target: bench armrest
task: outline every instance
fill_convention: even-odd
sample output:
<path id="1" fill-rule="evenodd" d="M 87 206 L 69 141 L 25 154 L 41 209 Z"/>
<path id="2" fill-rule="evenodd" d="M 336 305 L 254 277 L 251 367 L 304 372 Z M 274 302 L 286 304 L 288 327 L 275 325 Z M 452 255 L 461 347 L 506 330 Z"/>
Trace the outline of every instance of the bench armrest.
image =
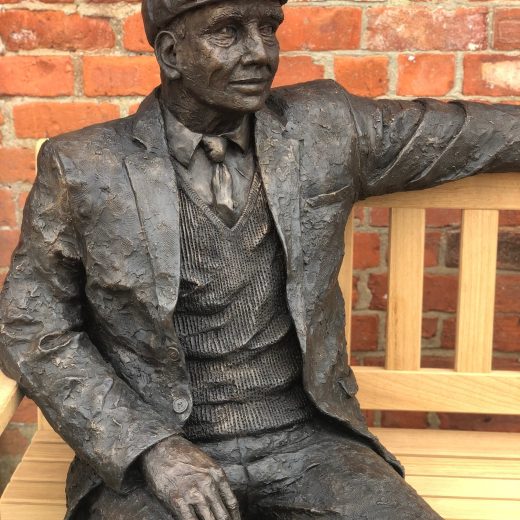
<path id="1" fill-rule="evenodd" d="M 23 395 L 15 381 L 9 378 L 0 371 L 0 434 L 2 433 L 8 424 L 19 405 L 23 397 Z"/>

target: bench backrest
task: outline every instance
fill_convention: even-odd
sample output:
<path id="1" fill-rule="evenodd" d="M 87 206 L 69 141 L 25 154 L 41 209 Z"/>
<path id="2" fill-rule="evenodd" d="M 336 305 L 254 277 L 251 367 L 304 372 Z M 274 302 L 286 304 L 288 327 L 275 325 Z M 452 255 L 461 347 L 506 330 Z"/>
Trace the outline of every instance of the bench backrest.
<path id="1" fill-rule="evenodd" d="M 391 208 L 388 268 L 388 295 L 385 367 L 356 367 L 355 371 L 360 387 L 359 398 L 364 409 L 380 410 L 494 413 L 501 414 L 520 414 L 520 372 L 492 370 L 494 311 L 499 210 L 520 210 L 520 174 L 484 174 L 447 184 L 431 189 L 370 198 L 358 204 L 364 207 Z M 455 357 L 455 369 L 421 369 L 421 342 L 426 208 L 456 208 L 462 210 L 462 221 Z M 349 345 L 352 301 L 352 288 L 353 228 L 351 216 L 345 235 L 345 257 L 339 279 L 344 296 L 347 316 L 347 337 Z"/>

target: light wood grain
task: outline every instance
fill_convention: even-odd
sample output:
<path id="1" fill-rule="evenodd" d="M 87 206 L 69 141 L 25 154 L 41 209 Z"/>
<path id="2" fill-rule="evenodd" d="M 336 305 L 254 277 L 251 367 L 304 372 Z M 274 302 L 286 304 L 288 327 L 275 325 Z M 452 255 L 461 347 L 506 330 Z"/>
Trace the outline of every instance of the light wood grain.
<path id="1" fill-rule="evenodd" d="M 392 370 L 416 370 L 420 369 L 421 347 L 422 312 L 425 229 L 425 209 L 407 209 L 393 208 L 391 212 L 389 263 L 386 358 L 386 368 Z"/>
<path id="2" fill-rule="evenodd" d="M 491 458 L 443 456 L 434 453 L 431 455 L 400 455 L 399 459 L 406 469 L 407 476 L 420 475 L 479 478 L 520 479 L 520 460 L 512 460 L 500 458 Z"/>
<path id="3" fill-rule="evenodd" d="M 347 345 L 347 353 L 350 360 L 351 344 L 351 331 L 352 309 L 352 301 L 353 293 L 352 289 L 353 277 L 353 259 L 354 237 L 354 220 L 353 213 L 351 213 L 346 226 L 344 238 L 345 244 L 345 253 L 338 277 L 338 281 L 342 292 L 345 304 L 345 334 Z"/>
<path id="4" fill-rule="evenodd" d="M 431 507 L 438 512 L 441 517 L 445 520 L 517 520 L 520 516 L 520 501 L 512 500 L 508 501 L 504 500 L 498 500 L 467 498 L 456 498 L 424 497 Z"/>
<path id="5" fill-rule="evenodd" d="M 358 395 L 362 408 L 376 410 L 425 411 L 506 414 L 520 414 L 520 372 L 494 371 L 488 374 L 472 374 L 439 369 L 423 369 L 419 371 L 394 371 L 376 367 L 355 367 L 354 371 L 360 388 Z"/>
<path id="6" fill-rule="evenodd" d="M 484 174 L 444 184 L 437 187 L 419 191 L 403 192 L 377 197 L 372 197 L 358 203 L 358 206 L 367 207 L 410 208 L 451 208 L 513 210 L 520 209 L 520 184 L 518 180 L 518 173 L 505 173 L 501 174 Z"/>
<path id="7" fill-rule="evenodd" d="M 462 223 L 458 301 L 456 344 L 456 356 L 455 369 L 459 371 L 476 372 L 490 372 L 492 367 L 493 343 L 493 327 L 495 300 L 496 270 L 499 214 L 498 210 L 464 210 Z"/>
<path id="8" fill-rule="evenodd" d="M 18 387 L 17 383 L 0 372 L 0 434 L 4 431 L 22 400 L 23 396 Z"/>
<path id="9" fill-rule="evenodd" d="M 377 428 L 370 429 L 380 439 L 383 444 L 399 457 L 404 456 L 417 456 L 471 458 L 486 460 L 491 459 L 520 460 L 520 433 L 465 431 L 460 431 L 420 429 Z"/>

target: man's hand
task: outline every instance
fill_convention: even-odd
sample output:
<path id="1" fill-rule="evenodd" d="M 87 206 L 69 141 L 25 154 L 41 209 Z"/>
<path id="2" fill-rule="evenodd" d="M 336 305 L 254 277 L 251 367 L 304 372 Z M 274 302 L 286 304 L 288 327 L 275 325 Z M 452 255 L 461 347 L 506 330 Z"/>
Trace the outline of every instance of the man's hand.
<path id="1" fill-rule="evenodd" d="M 142 456 L 142 467 L 145 478 L 150 488 L 154 493 L 174 514 L 175 520 L 240 520 L 238 502 L 231 489 L 224 472 L 210 457 L 192 443 L 179 436 L 172 436 L 158 443 Z"/>

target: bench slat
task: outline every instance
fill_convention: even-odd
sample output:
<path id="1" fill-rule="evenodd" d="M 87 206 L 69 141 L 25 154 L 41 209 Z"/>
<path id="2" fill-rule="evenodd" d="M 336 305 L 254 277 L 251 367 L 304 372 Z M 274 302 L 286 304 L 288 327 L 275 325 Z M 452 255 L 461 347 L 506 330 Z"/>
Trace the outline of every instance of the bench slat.
<path id="1" fill-rule="evenodd" d="M 358 203 L 358 206 L 368 207 L 405 208 L 435 208 L 516 210 L 520 209 L 520 184 L 518 180 L 518 173 L 507 173 L 482 174 L 453 182 L 449 182 L 437 187 L 423 190 L 398 193 L 370 198 Z"/>
<path id="2" fill-rule="evenodd" d="M 495 294 L 499 214 L 498 210 L 464 210 L 461 237 L 460 266 L 457 321 L 455 370 L 466 372 L 490 372 L 492 368 L 493 344 L 493 329 Z"/>
<path id="3" fill-rule="evenodd" d="M 512 479 L 495 479 L 456 477 L 416 476 L 410 476 L 406 479 L 416 490 L 421 496 L 426 497 L 473 498 L 481 499 L 506 500 L 520 500 L 520 480 Z"/>
<path id="4" fill-rule="evenodd" d="M 386 368 L 393 370 L 416 370 L 420 369 L 421 349 L 422 312 L 425 230 L 425 209 L 409 209 L 393 208 L 391 214 L 389 262 L 386 362 Z"/>
<path id="5" fill-rule="evenodd" d="M 520 501 L 491 500 L 487 499 L 463 498 L 452 498 L 424 497 L 433 509 L 437 511 L 444 520 L 512 520 L 520 518 Z"/>
<path id="6" fill-rule="evenodd" d="M 520 415 L 520 372 L 504 371 L 495 371 L 485 374 L 465 373 L 440 369 L 424 369 L 417 371 L 394 371 L 376 367 L 355 367 L 354 372 L 358 381 L 360 389 L 358 396 L 363 409 L 377 410 L 424 411 L 507 414 Z M 475 394 L 478 389 L 478 399 L 475 399 Z"/>
<path id="7" fill-rule="evenodd" d="M 3 432 L 10 421 L 22 399 L 24 397 L 18 388 L 17 383 L 0 372 L 0 433 Z"/>
<path id="8" fill-rule="evenodd" d="M 436 456 L 434 453 L 432 456 L 424 455 L 401 455 L 399 459 L 406 469 L 406 475 L 411 476 L 419 475 L 428 476 L 468 477 L 473 478 L 489 478 L 520 479 L 520 459 L 516 460 L 499 459 L 491 458 L 484 459 L 480 458 L 469 458 L 442 456 Z"/>

